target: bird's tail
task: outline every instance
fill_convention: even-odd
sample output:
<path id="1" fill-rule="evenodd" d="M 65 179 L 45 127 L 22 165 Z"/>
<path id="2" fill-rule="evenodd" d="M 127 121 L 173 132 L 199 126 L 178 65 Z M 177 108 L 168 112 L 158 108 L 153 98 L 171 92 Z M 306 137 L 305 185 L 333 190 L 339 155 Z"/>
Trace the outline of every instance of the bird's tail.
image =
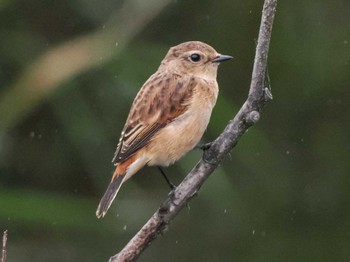
<path id="1" fill-rule="evenodd" d="M 118 168 L 117 168 L 109 185 L 107 189 L 100 202 L 96 211 L 96 215 L 98 218 L 103 217 L 104 217 L 112 203 L 116 196 L 122 184 L 125 177 L 125 174 L 117 174 L 117 172 Z"/>

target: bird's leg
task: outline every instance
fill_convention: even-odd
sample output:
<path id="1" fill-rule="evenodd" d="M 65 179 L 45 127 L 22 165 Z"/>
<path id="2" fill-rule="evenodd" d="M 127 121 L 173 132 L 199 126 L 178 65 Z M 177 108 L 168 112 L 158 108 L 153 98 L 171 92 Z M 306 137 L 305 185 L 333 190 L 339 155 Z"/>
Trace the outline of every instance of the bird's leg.
<path id="1" fill-rule="evenodd" d="M 160 166 L 157 166 L 159 170 L 163 176 L 169 186 L 172 191 L 175 189 L 176 189 L 176 187 L 168 178 L 165 173 Z"/>

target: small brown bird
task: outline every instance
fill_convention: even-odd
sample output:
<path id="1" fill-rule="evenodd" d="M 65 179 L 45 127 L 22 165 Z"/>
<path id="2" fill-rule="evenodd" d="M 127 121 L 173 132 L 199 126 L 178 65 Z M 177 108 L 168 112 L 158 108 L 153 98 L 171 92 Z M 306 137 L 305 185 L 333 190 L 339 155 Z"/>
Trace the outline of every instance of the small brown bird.
<path id="1" fill-rule="evenodd" d="M 111 181 L 105 193 L 100 202 L 96 212 L 97 217 L 103 217 L 106 213 L 117 194 L 122 184 L 144 166 L 167 166 L 172 164 L 197 145 L 207 126 L 218 95 L 217 70 L 220 62 L 228 60 L 233 57 L 217 53 L 214 48 L 202 42 L 196 41 L 190 41 L 178 45 L 171 48 L 161 63 L 157 71 L 147 80 L 138 93 L 133 103 L 119 141 L 114 157 L 112 161 L 116 167 Z"/>

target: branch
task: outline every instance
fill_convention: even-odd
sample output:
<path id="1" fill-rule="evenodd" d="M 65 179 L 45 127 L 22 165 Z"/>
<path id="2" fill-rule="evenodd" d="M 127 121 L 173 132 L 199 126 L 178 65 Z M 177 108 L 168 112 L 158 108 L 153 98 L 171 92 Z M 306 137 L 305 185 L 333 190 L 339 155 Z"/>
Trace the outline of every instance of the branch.
<path id="1" fill-rule="evenodd" d="M 6 229 L 3 233 L 2 244 L 2 251 L 1 262 L 5 262 L 6 260 L 6 251 L 7 235 L 7 231 Z"/>
<path id="2" fill-rule="evenodd" d="M 248 98 L 233 120 L 232 119 L 223 132 L 211 145 L 209 149 L 205 150 L 202 158 L 176 189 L 161 206 L 141 229 L 118 254 L 110 258 L 109 262 L 117 262 L 136 261 L 144 249 L 155 239 L 164 232 L 170 222 L 187 204 L 217 167 L 230 150 L 237 144 L 240 138 L 247 130 L 251 126 L 259 120 L 261 111 L 265 104 L 273 98 L 269 89 L 264 86 L 269 46 L 272 28 L 277 2 L 277 0 L 265 0 L 263 10 L 253 70 L 251 83 Z"/>

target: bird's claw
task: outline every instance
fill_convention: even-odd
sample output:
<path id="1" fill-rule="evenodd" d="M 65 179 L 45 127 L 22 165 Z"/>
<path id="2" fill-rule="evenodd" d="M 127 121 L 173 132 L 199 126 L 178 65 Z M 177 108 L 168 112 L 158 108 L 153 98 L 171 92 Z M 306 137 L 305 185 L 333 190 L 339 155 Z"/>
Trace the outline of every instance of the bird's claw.
<path id="1" fill-rule="evenodd" d="M 212 144 L 212 142 L 208 142 L 210 143 L 204 143 L 206 144 L 199 145 L 194 148 L 199 149 L 200 149 L 204 151 L 208 150 L 211 146 Z"/>

